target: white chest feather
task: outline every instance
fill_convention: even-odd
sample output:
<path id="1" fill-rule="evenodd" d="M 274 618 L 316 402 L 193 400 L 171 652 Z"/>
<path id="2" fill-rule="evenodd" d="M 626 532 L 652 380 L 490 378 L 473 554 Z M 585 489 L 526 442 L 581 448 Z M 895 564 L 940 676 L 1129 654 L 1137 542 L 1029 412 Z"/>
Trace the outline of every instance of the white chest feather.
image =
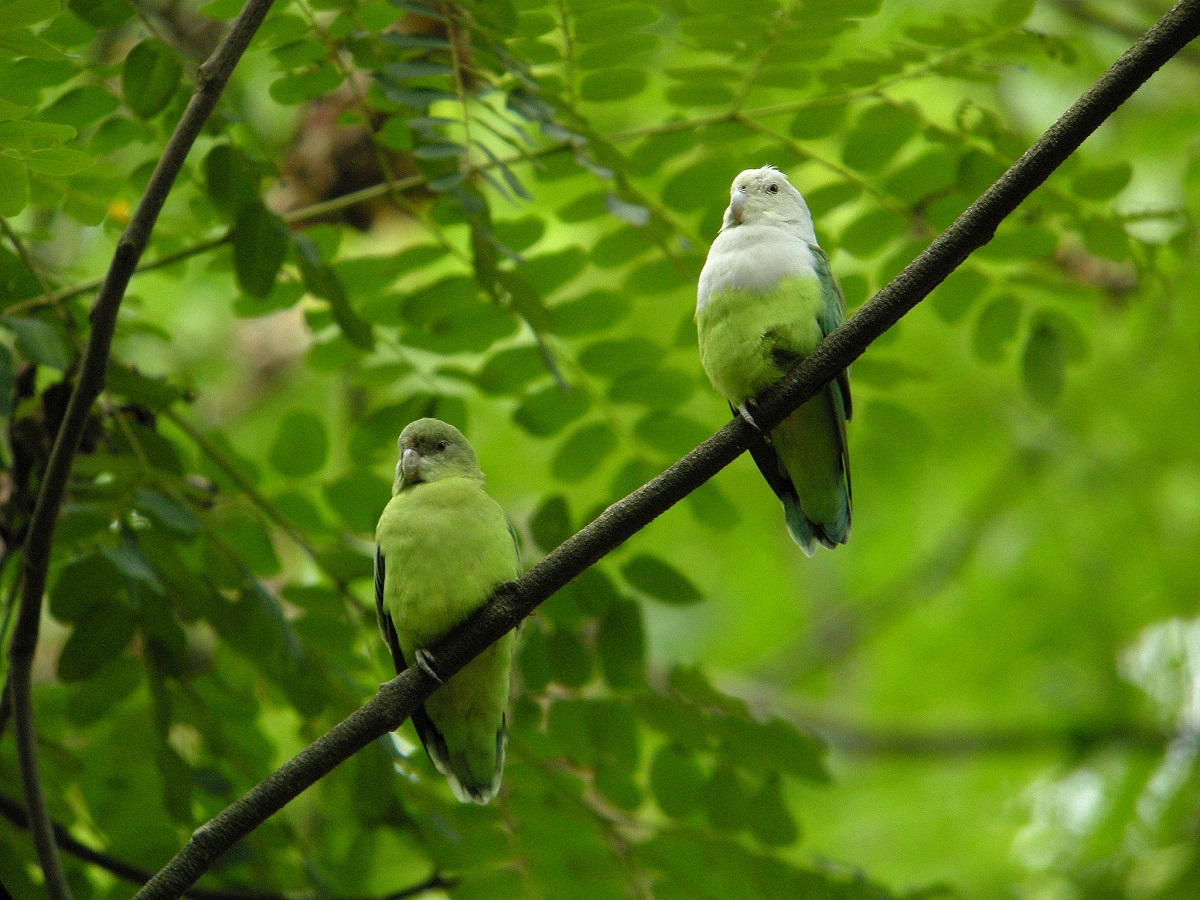
<path id="1" fill-rule="evenodd" d="M 801 277 L 817 277 L 816 263 L 811 246 L 804 236 L 774 225 L 749 224 L 723 230 L 713 242 L 699 280 L 697 312 L 703 311 L 712 295 L 738 289 L 753 294 L 767 293 L 775 289 L 782 279 Z"/>

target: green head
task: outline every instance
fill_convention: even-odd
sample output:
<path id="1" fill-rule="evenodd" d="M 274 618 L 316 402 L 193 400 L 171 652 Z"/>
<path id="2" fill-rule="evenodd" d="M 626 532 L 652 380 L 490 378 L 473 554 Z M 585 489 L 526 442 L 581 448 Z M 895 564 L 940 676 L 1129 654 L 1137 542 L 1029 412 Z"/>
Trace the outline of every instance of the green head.
<path id="1" fill-rule="evenodd" d="M 398 440 L 399 456 L 393 492 L 416 485 L 454 477 L 469 477 L 482 480 L 483 476 L 475 452 L 463 434 L 454 426 L 434 418 L 423 418 L 410 423 L 402 432 Z"/>

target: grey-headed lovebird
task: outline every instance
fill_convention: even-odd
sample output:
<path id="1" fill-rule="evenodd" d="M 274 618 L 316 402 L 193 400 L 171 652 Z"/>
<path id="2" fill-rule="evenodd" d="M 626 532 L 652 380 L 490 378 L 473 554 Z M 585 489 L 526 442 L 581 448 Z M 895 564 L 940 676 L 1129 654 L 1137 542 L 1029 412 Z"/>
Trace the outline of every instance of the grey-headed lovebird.
<path id="1" fill-rule="evenodd" d="M 811 213 L 799 191 L 773 166 L 742 171 L 732 183 L 731 200 L 700 277 L 696 313 L 701 362 L 716 389 L 753 425 L 748 401 L 776 382 L 844 320 L 844 301 L 826 255 L 817 244 Z M 789 535 L 811 557 L 818 543 L 828 548 L 847 542 L 851 521 L 851 490 L 846 430 L 852 406 L 847 370 L 750 447 L 762 475 L 782 501 Z"/>
<path id="2" fill-rule="evenodd" d="M 398 673 L 413 663 L 431 672 L 424 652 L 484 604 L 497 586 L 520 576 L 516 538 L 501 507 L 487 493 L 474 449 L 458 429 L 437 419 L 423 418 L 408 425 L 402 432 L 392 497 L 383 511 L 376 530 L 375 595 L 379 626 Z M 436 689 L 412 718 L 422 745 L 459 800 L 487 803 L 500 788 L 506 738 L 505 718 L 515 637 L 511 631 Z"/>

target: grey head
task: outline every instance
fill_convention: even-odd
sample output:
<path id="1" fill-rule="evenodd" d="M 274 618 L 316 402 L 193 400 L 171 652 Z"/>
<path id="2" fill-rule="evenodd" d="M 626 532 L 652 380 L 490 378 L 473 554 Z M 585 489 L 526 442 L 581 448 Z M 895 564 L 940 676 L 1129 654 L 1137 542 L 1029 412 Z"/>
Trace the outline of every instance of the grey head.
<path id="1" fill-rule="evenodd" d="M 471 477 L 483 481 L 483 476 L 475 452 L 465 436 L 454 426 L 435 418 L 422 418 L 411 423 L 403 430 L 398 440 L 399 460 L 396 471 L 395 490 L 423 483 L 428 483 L 451 477 Z"/>
<path id="2" fill-rule="evenodd" d="M 816 244 L 816 239 L 811 214 L 801 194 L 781 171 L 770 165 L 755 169 L 743 170 L 734 180 L 731 187 L 731 201 L 725 213 L 721 232 L 747 225 L 777 226 L 794 231 L 798 237 L 809 243 Z"/>

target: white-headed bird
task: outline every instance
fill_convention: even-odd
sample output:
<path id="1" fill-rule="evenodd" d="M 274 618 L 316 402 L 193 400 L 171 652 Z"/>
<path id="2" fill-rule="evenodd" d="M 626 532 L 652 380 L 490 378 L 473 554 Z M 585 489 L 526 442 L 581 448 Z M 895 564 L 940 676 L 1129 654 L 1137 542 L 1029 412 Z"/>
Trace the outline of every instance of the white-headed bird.
<path id="1" fill-rule="evenodd" d="M 700 276 L 696 314 L 701 361 L 712 383 L 737 411 L 754 424 L 747 402 L 777 381 L 844 320 L 844 302 L 827 257 L 817 243 L 811 214 L 800 192 L 773 166 L 741 171 L 732 184 L 730 204 Z M 758 467 L 783 504 L 789 534 L 809 557 L 818 544 L 831 548 L 848 540 L 851 521 L 851 491 L 846 431 L 852 405 L 847 370 L 750 447 Z"/>

